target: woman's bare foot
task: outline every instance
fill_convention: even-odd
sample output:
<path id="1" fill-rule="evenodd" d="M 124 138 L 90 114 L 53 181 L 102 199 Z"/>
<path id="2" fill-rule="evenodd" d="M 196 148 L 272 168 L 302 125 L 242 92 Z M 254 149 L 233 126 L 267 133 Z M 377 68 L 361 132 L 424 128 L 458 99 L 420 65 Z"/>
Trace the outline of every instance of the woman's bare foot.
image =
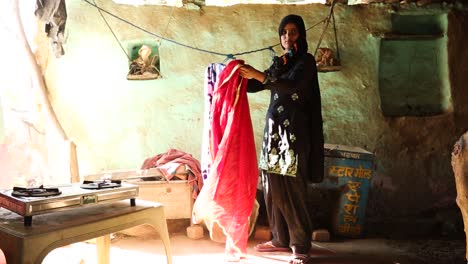
<path id="1" fill-rule="evenodd" d="M 239 262 L 240 260 L 240 256 L 238 254 L 232 253 L 226 253 L 225 256 L 224 260 L 227 262 Z"/>
<path id="2" fill-rule="evenodd" d="M 304 254 L 294 253 L 291 257 L 289 261 L 288 260 L 288 264 L 305 264 L 309 263 L 310 257 L 308 254 Z"/>
<path id="3" fill-rule="evenodd" d="M 238 252 L 232 253 L 232 252 L 230 253 L 226 252 L 225 255 L 225 261 L 228 262 L 239 262 L 241 259 L 245 259 L 246 258 L 245 254 L 237 253 Z"/>

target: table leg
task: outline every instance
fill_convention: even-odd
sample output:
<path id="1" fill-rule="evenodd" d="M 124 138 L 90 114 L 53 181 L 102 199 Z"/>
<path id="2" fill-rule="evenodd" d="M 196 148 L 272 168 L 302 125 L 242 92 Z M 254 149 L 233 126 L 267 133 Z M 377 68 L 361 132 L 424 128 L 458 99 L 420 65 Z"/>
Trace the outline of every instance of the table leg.
<path id="1" fill-rule="evenodd" d="M 96 241 L 98 259 L 97 263 L 100 264 L 109 264 L 110 262 L 110 234 L 108 234 L 97 238 Z"/>
<path id="2" fill-rule="evenodd" d="M 152 223 L 149 224 L 152 225 L 158 232 L 163 243 L 165 247 L 165 251 L 167 260 L 167 264 L 172 264 L 172 256 L 170 243 L 170 239 L 168 231 L 167 224 L 165 216 L 163 207 L 157 207 L 159 208 L 154 208 L 160 211 L 160 212 L 153 215 L 156 216 L 151 218 L 152 222 Z"/>
<path id="3" fill-rule="evenodd" d="M 24 226 L 31 226 L 32 224 L 32 216 L 24 216 Z"/>

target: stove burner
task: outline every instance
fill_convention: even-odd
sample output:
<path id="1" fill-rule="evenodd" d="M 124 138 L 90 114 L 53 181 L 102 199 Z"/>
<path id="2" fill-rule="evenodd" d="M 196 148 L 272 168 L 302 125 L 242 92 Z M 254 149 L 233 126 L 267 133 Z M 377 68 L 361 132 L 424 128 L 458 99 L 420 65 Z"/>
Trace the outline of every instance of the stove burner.
<path id="1" fill-rule="evenodd" d="M 83 184 L 80 185 L 81 188 L 86 189 L 101 189 L 112 188 L 121 187 L 121 181 L 119 180 L 99 180 L 97 181 L 83 181 Z"/>
<path id="2" fill-rule="evenodd" d="M 36 188 L 31 188 L 13 187 L 12 196 L 19 197 L 46 197 L 60 195 L 62 192 L 57 188 L 44 188 L 42 184 L 40 187 Z"/>

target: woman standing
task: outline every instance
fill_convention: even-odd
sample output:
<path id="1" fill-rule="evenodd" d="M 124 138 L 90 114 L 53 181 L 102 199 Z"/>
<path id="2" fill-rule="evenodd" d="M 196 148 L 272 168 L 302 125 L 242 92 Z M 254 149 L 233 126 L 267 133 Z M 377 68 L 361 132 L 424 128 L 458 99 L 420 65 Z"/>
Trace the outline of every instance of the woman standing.
<path id="1" fill-rule="evenodd" d="M 243 65 L 240 69 L 240 76 L 249 79 L 247 86 L 248 92 L 256 92 L 270 89 L 271 97 L 266 117 L 261 156 L 259 164 L 262 174 L 262 181 L 268 218 L 272 234 L 272 240 L 258 245 L 254 248 L 259 252 L 288 251 L 292 249 L 291 264 L 302 264 L 308 262 L 311 245 L 311 235 L 312 229 L 307 204 L 307 183 L 321 182 L 323 178 L 323 124 L 321 110 L 321 99 L 317 75 L 317 71 L 315 58 L 308 51 L 305 26 L 302 18 L 297 15 L 288 15 L 281 20 L 278 31 L 284 54 L 279 57 L 275 57 L 271 66 L 263 72 L 257 70 L 249 65 Z"/>

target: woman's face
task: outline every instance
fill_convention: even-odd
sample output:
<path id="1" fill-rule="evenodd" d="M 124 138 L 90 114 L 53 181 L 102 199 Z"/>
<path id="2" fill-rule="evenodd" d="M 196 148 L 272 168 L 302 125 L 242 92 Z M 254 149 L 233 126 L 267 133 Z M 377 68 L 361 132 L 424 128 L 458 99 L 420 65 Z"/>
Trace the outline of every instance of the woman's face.
<path id="1" fill-rule="evenodd" d="M 294 43 L 296 43 L 296 42 L 299 37 L 299 32 L 297 26 L 293 23 L 289 23 L 284 26 L 281 36 L 281 43 L 285 50 L 286 51 L 287 51 L 292 48 Z"/>

